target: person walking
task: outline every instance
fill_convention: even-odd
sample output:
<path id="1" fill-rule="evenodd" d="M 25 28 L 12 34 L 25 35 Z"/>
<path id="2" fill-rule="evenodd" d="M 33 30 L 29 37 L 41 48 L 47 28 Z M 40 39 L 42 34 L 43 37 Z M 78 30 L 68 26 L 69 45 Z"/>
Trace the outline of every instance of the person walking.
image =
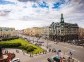
<path id="1" fill-rule="evenodd" d="M 72 58 L 73 53 L 70 51 L 69 54 L 70 58 Z"/>

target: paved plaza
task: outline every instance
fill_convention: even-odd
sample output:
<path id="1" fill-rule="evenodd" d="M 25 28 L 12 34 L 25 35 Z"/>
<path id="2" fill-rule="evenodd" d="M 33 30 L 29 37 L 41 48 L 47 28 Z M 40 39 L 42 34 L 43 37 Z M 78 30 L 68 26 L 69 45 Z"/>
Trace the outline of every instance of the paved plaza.
<path id="1" fill-rule="evenodd" d="M 32 57 L 30 57 L 30 55 L 26 53 L 23 53 L 23 51 L 18 49 L 6 49 L 7 50 L 9 51 L 7 52 L 11 52 L 16 54 L 16 57 L 14 58 L 20 58 L 20 61 L 23 62 L 48 62 L 47 59 L 48 58 L 56 55 L 54 54 L 56 53 L 49 52 L 45 54 L 41 54 L 35 55 Z M 16 51 L 17 50 L 20 52 L 18 54 Z"/>
<path id="2" fill-rule="evenodd" d="M 79 60 L 80 62 L 83 62 L 84 61 L 84 47 L 73 45 L 67 43 L 59 42 L 57 45 L 56 42 L 50 41 L 49 40 L 45 40 L 45 39 L 39 39 L 39 41 L 43 41 L 44 43 L 42 43 L 42 46 L 41 46 L 43 49 L 47 50 L 47 53 L 46 54 L 42 54 L 42 53 L 41 54 L 33 55 L 33 57 L 30 57 L 30 54 L 28 54 L 26 52 L 19 49 L 7 49 L 8 51 L 12 53 L 15 53 L 16 56 L 15 58 L 20 58 L 20 60 L 21 62 L 49 62 L 47 61 L 47 58 L 53 57 L 56 56 L 56 53 L 54 52 L 54 53 L 53 52 L 49 52 L 49 47 L 50 49 L 53 49 L 53 48 L 57 50 L 59 50 L 60 49 L 62 52 L 64 56 L 69 56 L 69 51 L 72 51 L 73 55 L 71 56 L 77 60 Z M 19 51 L 19 53 L 16 52 L 16 50 L 18 50 Z M 35 39 L 31 37 L 31 39 Z M 48 49 L 46 47 L 48 45 Z M 35 38 L 36 39 L 36 38 Z M 31 41 L 32 42 L 32 41 Z"/>

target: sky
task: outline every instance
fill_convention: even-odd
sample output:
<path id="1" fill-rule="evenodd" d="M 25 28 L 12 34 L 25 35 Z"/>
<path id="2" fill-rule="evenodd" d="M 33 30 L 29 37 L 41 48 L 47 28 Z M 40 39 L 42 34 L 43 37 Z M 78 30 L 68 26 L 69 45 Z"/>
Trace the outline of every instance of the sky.
<path id="1" fill-rule="evenodd" d="M 63 13 L 65 22 L 70 23 L 76 23 L 80 26 L 78 27 L 83 27 L 84 29 L 84 0 L 0 0 L 0 27 L 12 27 L 16 29 L 23 29 L 33 27 L 37 27 L 48 26 L 53 22 L 60 22 L 61 13 Z"/>

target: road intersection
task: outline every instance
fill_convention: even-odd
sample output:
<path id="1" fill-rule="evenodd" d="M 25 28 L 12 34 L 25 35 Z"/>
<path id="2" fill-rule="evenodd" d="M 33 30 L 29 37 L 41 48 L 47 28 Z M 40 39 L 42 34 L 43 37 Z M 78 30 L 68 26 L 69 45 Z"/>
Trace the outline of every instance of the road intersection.
<path id="1" fill-rule="evenodd" d="M 49 48 L 53 49 L 54 47 L 57 51 L 58 50 L 60 49 L 64 55 L 68 56 L 69 55 L 69 51 L 72 51 L 73 54 L 72 57 L 80 61 L 80 62 L 84 62 L 84 48 L 80 46 L 73 45 L 66 43 L 60 42 L 56 44 L 55 42 L 48 40 L 47 40 L 40 38 L 38 41 L 39 43 L 39 41 L 43 41 L 42 46 L 41 47 L 45 49 L 47 49 L 47 52 Z M 51 57 L 56 55 L 56 53 L 48 52 L 45 54 L 34 55 L 32 58 L 28 56 L 30 55 L 25 53 L 25 55 L 22 54 L 22 52 L 20 52 L 19 56 L 17 52 L 16 54 L 16 58 L 17 57 L 21 59 L 21 62 L 47 62 L 47 58 Z M 22 35 L 22 37 L 26 38 L 26 40 L 29 40 L 31 38 L 31 42 L 33 43 L 37 42 L 36 40 L 38 39 L 36 37 L 32 37 Z M 45 47 L 48 46 L 48 49 Z M 34 40 L 34 41 L 33 42 L 33 40 Z M 13 51 L 13 50 L 12 49 L 12 51 Z M 15 53 L 15 52 L 14 51 L 14 53 Z M 22 59 L 22 57 L 23 57 L 23 58 Z"/>

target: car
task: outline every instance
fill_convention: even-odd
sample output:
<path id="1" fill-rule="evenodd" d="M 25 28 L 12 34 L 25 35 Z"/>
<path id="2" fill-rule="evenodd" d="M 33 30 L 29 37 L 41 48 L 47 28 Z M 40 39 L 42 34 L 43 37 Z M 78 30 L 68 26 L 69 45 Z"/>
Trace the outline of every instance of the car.
<path id="1" fill-rule="evenodd" d="M 53 57 L 51 57 L 46 59 L 48 60 L 46 61 L 50 62 L 54 62 L 54 61 Z"/>
<path id="2" fill-rule="evenodd" d="M 20 62 L 20 59 L 19 58 L 15 58 L 11 61 L 9 62 Z"/>
<path id="3" fill-rule="evenodd" d="M 41 43 L 45 43 L 42 41 L 38 42 Z"/>

